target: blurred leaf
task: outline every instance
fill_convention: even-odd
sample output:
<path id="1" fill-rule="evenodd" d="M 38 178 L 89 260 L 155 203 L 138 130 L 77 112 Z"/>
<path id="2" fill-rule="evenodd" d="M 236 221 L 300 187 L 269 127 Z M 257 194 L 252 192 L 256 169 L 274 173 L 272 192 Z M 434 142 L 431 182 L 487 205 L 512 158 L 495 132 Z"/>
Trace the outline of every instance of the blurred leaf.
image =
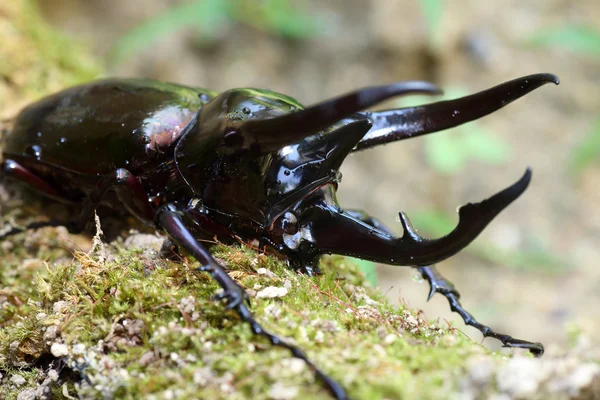
<path id="1" fill-rule="evenodd" d="M 576 52 L 600 56 L 600 30 L 589 27 L 578 25 L 573 25 L 562 28 L 540 30 L 532 35 L 526 40 L 526 44 L 536 47 L 549 47 L 560 46 Z"/>
<path id="2" fill-rule="evenodd" d="M 236 21 L 276 35 L 297 38 L 305 38 L 321 33 L 320 25 L 315 18 L 301 12 L 293 6 L 290 0 L 196 0 L 190 2 L 180 3 L 170 8 L 163 14 L 144 22 L 137 26 L 120 38 L 113 48 L 109 57 L 112 63 L 119 63 L 148 47 L 161 38 L 180 30 L 193 28 L 199 33 L 203 41 L 211 41 L 223 27 Z"/>
<path id="3" fill-rule="evenodd" d="M 378 278 L 376 268 L 376 264 L 370 261 L 360 259 L 356 258 L 351 258 L 355 264 L 359 267 L 360 271 L 364 274 L 367 280 L 372 287 L 376 287 L 378 284 Z"/>
<path id="4" fill-rule="evenodd" d="M 451 232 L 454 228 L 456 224 L 456 218 L 452 218 L 447 214 L 442 212 L 431 210 L 421 211 L 411 214 L 410 218 L 416 229 L 424 231 L 426 234 L 437 237 L 445 235 Z"/>
<path id="5" fill-rule="evenodd" d="M 301 12 L 291 5 L 290 0 L 264 0 L 263 7 L 266 24 L 270 28 L 269 31 L 275 32 L 281 35 L 293 38 L 307 38 L 315 35 L 321 31 L 320 26 L 313 17 Z"/>
<path id="6" fill-rule="evenodd" d="M 151 46 L 157 40 L 182 29 L 194 28 L 204 34 L 209 35 L 220 28 L 230 17 L 230 1 L 212 0 L 199 0 L 187 3 L 182 3 L 168 9 L 164 14 L 146 21 L 137 26 L 120 38 L 113 48 L 109 57 L 113 63 L 118 63 L 140 51 Z"/>
<path id="7" fill-rule="evenodd" d="M 446 134 L 433 137 L 430 137 L 425 140 L 425 150 L 427 161 L 433 168 L 439 172 L 447 174 L 452 174 L 456 173 L 462 169 L 466 162 L 465 149 L 461 147 L 461 141 L 459 136 L 455 134 Z"/>
<path id="8" fill-rule="evenodd" d="M 437 171 L 444 174 L 454 174 L 465 168 L 471 159 L 475 159 L 490 164 L 504 164 L 510 157 L 510 148 L 505 141 L 492 135 L 475 123 L 469 123 L 469 125 L 455 128 L 456 132 L 449 132 L 427 137 L 425 141 L 425 150 L 428 163 Z"/>
<path id="9" fill-rule="evenodd" d="M 600 160 L 600 118 L 598 118 L 590 131 L 580 144 L 571 152 L 568 163 L 568 171 L 571 176 L 578 176 L 589 164 L 595 160 Z"/>
<path id="10" fill-rule="evenodd" d="M 462 127 L 461 132 L 462 143 L 466 152 L 481 161 L 491 164 L 503 164 L 509 159 L 511 150 L 509 144 L 477 126 L 477 124 L 469 124 Z"/>
<path id="11" fill-rule="evenodd" d="M 421 9 L 422 9 L 429 32 L 430 44 L 433 48 L 439 45 L 441 40 L 441 19 L 443 14 L 444 2 L 443 0 L 420 0 Z"/>
<path id="12" fill-rule="evenodd" d="M 567 260 L 552 252 L 550 248 L 539 243 L 537 243 L 534 249 L 525 251 L 504 249 L 497 246 L 492 243 L 487 242 L 476 241 L 464 250 L 480 258 L 500 265 L 525 270 L 541 270 L 554 273 L 562 271 L 572 266 Z M 427 210 L 414 213 L 410 216 L 415 227 L 426 234 L 423 236 L 438 237 L 443 236 L 451 232 L 455 227 L 457 223 L 456 217 L 452 217 L 448 214 L 433 210 Z"/>
<path id="13" fill-rule="evenodd" d="M 552 252 L 550 248 L 537 249 L 524 251 L 503 249 L 491 243 L 475 243 L 465 250 L 470 253 L 485 260 L 493 262 L 496 264 L 520 270 L 542 270 L 546 272 L 557 273 L 572 267 L 569 261 Z"/>

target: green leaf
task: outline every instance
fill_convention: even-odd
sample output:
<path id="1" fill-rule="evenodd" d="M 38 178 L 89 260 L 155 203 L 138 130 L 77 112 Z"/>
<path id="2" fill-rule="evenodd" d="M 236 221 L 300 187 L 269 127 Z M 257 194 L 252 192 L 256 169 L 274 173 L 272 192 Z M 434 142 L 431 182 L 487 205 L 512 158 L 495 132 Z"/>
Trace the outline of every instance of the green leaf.
<path id="1" fill-rule="evenodd" d="M 265 27 L 268 31 L 292 38 L 305 38 L 313 36 L 321 32 L 320 26 L 313 17 L 301 12 L 292 5 L 289 0 L 264 0 L 263 11 L 265 19 Z"/>
<path id="2" fill-rule="evenodd" d="M 511 147 L 501 138 L 495 136 L 483 128 L 478 122 L 472 121 L 452 129 L 451 132 L 441 132 L 430 135 L 425 138 L 425 153 L 427 161 L 436 171 L 445 174 L 454 174 L 465 168 L 468 162 L 474 159 L 491 164 L 503 164 L 510 158 Z M 448 89 L 442 100 L 456 99 L 467 95 L 467 91 L 460 86 Z M 406 107 L 404 101 L 401 106 Z"/>
<path id="3" fill-rule="evenodd" d="M 462 128 L 462 141 L 464 145 L 464 150 L 474 158 L 490 164 L 503 164 L 510 158 L 510 146 L 504 141 L 475 125 L 467 125 Z"/>
<path id="4" fill-rule="evenodd" d="M 161 38 L 180 30 L 192 28 L 198 32 L 201 40 L 211 42 L 214 38 L 216 33 L 224 26 L 236 21 L 262 30 L 269 33 L 295 38 L 304 38 L 316 35 L 322 32 L 321 25 L 315 18 L 301 12 L 291 5 L 290 0 L 264 0 L 260 2 L 253 0 L 197 0 L 179 4 L 168 9 L 164 14 L 148 20 L 137 26 L 120 38 L 111 51 L 109 57 L 112 63 L 119 63 L 148 47 Z"/>
<path id="5" fill-rule="evenodd" d="M 423 14 L 428 28 L 430 41 L 430 46 L 435 47 L 439 45 L 441 41 L 441 21 L 443 13 L 444 4 L 443 0 L 421 0 L 420 3 Z"/>
<path id="6" fill-rule="evenodd" d="M 556 254 L 547 246 L 542 243 L 537 242 L 527 250 L 509 250 L 501 248 L 489 242 L 476 241 L 466 248 L 465 251 L 484 260 L 500 265 L 523 270 L 542 270 L 553 273 L 557 273 L 571 267 L 571 265 L 569 261 Z M 456 226 L 456 217 L 453 217 L 448 214 L 434 210 L 427 210 L 414 213 L 410 216 L 415 227 L 426 234 L 423 236 L 438 237 L 443 236 L 451 232 Z"/>
<path id="7" fill-rule="evenodd" d="M 591 130 L 587 135 L 571 153 L 569 159 L 567 168 L 570 175 L 575 176 L 579 175 L 587 166 L 595 160 L 600 160 L 600 118 L 598 118 L 593 125 Z"/>
<path id="8" fill-rule="evenodd" d="M 198 0 L 192 2 L 180 4 L 169 9 L 164 14 L 146 21 L 135 27 L 119 39 L 111 51 L 109 57 L 113 63 L 119 63 L 138 52 L 150 46 L 159 39 L 182 29 L 193 28 L 208 35 L 217 30 L 231 18 L 230 1 L 212 0 Z"/>
<path id="9" fill-rule="evenodd" d="M 465 155 L 464 149 L 460 147 L 461 143 L 460 136 L 455 134 L 443 134 L 443 135 L 427 137 L 425 141 L 425 151 L 427 162 L 437 171 L 444 174 L 452 174 L 456 173 L 462 169 L 467 161 Z"/>
<path id="10" fill-rule="evenodd" d="M 600 56 L 600 30 L 589 27 L 578 25 L 572 25 L 561 28 L 548 29 L 537 31 L 526 40 L 525 44 L 534 47 L 551 47 L 560 46 L 578 53 Z"/>
<path id="11" fill-rule="evenodd" d="M 428 210 L 426 211 L 420 211 L 413 213 L 410 217 L 416 229 L 417 229 L 435 237 L 443 236 L 451 232 L 454 228 L 456 224 L 455 219 L 445 213 L 433 210 Z"/>
<path id="12" fill-rule="evenodd" d="M 376 264 L 370 261 L 360 259 L 356 258 L 351 258 L 354 263 L 358 266 L 360 270 L 365 276 L 367 280 L 372 287 L 376 287 L 378 284 L 378 278 L 376 268 Z"/>

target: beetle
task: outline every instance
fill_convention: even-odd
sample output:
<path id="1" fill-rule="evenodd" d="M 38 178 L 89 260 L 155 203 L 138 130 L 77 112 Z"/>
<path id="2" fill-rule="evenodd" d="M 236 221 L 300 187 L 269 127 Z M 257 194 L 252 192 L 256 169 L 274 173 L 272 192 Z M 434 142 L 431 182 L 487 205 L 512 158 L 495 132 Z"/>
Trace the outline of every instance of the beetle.
<path id="1" fill-rule="evenodd" d="M 70 88 L 39 100 L 21 111 L 4 139 L 2 173 L 53 199 L 80 207 L 77 220 L 36 222 L 26 228 L 63 225 L 73 232 L 81 232 L 96 208 L 104 206 L 133 215 L 143 223 L 166 233 L 176 246 L 200 261 L 200 271 L 210 274 L 224 290 L 214 297 L 225 302 L 227 309 L 234 309 L 256 334 L 266 337 L 272 345 L 288 348 L 294 357 L 303 359 L 336 399 L 348 398 L 343 388 L 313 364 L 300 349 L 265 330 L 253 316 L 245 292 L 214 259 L 201 240 L 217 238 L 220 242 L 257 242 L 286 256 L 292 268 L 307 275 L 319 275 L 318 262 L 321 254 L 342 254 L 381 263 L 416 267 L 430 286 L 429 297 L 441 292 L 466 323 L 479 329 L 485 337 L 497 338 L 507 347 L 524 348 L 540 356 L 544 346 L 495 332 L 479 322 L 461 306 L 457 289 L 432 266 L 459 252 L 476 238 L 494 217 L 524 192 L 532 176 L 529 168 L 517 182 L 482 202 L 467 204 L 459 209 L 459 222 L 451 233 L 433 241 L 419 235 L 404 212 L 399 214 L 404 233 L 398 238 L 381 222 L 360 211 L 343 211 L 336 198 L 340 165 L 350 153 L 452 127 L 482 117 L 549 82 L 560 83 L 553 74 L 536 74 L 519 78 L 467 97 L 415 107 L 375 111 L 363 111 L 389 98 L 412 93 L 439 94 L 441 89 L 424 81 L 411 81 L 360 89 L 306 108 L 290 97 L 272 91 L 244 88 L 220 92 L 145 79 L 113 79 L 101 80 Z M 15 227 L 3 237 L 20 232 Z"/>

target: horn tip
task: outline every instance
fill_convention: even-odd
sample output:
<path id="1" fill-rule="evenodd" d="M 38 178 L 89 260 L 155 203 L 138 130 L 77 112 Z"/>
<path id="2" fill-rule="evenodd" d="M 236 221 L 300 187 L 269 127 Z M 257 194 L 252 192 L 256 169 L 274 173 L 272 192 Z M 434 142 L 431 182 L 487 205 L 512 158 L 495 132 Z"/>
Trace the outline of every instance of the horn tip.
<path id="1" fill-rule="evenodd" d="M 550 73 L 538 73 L 540 74 L 535 74 L 531 76 L 531 77 L 543 82 L 554 83 L 555 85 L 559 85 L 560 84 L 560 80 L 558 76 L 554 74 Z"/>

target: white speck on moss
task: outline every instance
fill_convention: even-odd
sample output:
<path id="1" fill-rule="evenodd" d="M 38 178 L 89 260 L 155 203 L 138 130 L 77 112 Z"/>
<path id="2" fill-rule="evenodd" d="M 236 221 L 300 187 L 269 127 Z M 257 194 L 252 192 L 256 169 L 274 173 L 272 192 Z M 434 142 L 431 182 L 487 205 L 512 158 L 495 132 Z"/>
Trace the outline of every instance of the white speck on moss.
<path id="1" fill-rule="evenodd" d="M 10 378 L 11 383 L 18 387 L 26 383 L 26 379 L 23 376 L 16 374 Z"/>
<path id="2" fill-rule="evenodd" d="M 418 326 L 418 322 L 416 318 L 413 315 L 409 314 L 408 314 L 405 319 L 405 320 L 411 327 L 415 327 Z"/>
<path id="3" fill-rule="evenodd" d="M 180 302 L 180 307 L 183 312 L 188 314 L 192 314 L 195 310 L 195 298 L 192 296 L 187 296 L 189 297 L 182 298 Z"/>
<path id="4" fill-rule="evenodd" d="M 212 381 L 212 379 L 214 375 L 212 371 L 209 367 L 205 367 L 197 369 L 193 373 L 193 383 L 199 386 L 206 386 L 211 379 Z"/>
<path id="5" fill-rule="evenodd" d="M 36 399 L 50 399 L 51 389 L 46 385 L 43 384 L 34 389 L 34 395 Z"/>
<path id="6" fill-rule="evenodd" d="M 68 355 L 69 353 L 68 346 L 64 344 L 54 342 L 56 343 L 53 343 L 50 350 L 52 354 L 53 355 L 58 358 L 59 357 L 63 357 Z"/>
<path id="7" fill-rule="evenodd" d="M 320 330 L 316 332 L 314 339 L 315 342 L 319 343 L 323 343 L 324 341 L 324 333 Z"/>
<path id="8" fill-rule="evenodd" d="M 153 362 L 155 358 L 154 352 L 152 351 L 150 351 L 143 354 L 138 361 L 141 366 L 146 366 Z"/>
<path id="9" fill-rule="evenodd" d="M 287 289 L 283 287 L 279 287 L 269 286 L 262 290 L 257 293 L 257 298 L 277 298 L 285 296 L 288 292 L 288 289 Z"/>
<path id="10" fill-rule="evenodd" d="M 36 400 L 35 389 L 26 389 L 18 394 L 17 399 L 18 400 Z"/>
<path id="11" fill-rule="evenodd" d="M 388 345 L 392 344 L 393 343 L 398 339 L 397 335 L 393 334 L 389 334 L 383 338 L 383 344 Z"/>
<path id="12" fill-rule="evenodd" d="M 84 344 L 74 344 L 72 348 L 72 353 L 75 355 L 82 355 L 84 354 L 86 349 Z"/>
<path id="13" fill-rule="evenodd" d="M 285 386 L 280 383 L 275 383 L 270 389 L 268 393 L 269 398 L 273 400 L 292 400 L 297 398 L 298 394 L 298 388 L 294 387 Z"/>
<path id="14" fill-rule="evenodd" d="M 63 313 L 63 311 L 65 311 L 69 304 L 67 301 L 58 301 L 53 304 L 53 312 L 57 314 Z"/>
<path id="15" fill-rule="evenodd" d="M 57 381 L 59 376 L 58 373 L 58 371 L 52 369 L 48 371 L 47 376 L 51 381 Z"/>
<path id="16" fill-rule="evenodd" d="M 258 268 L 256 272 L 260 275 L 264 275 L 270 278 L 276 278 L 276 275 L 271 271 L 265 268 Z"/>
<path id="17" fill-rule="evenodd" d="M 264 311 L 266 315 L 271 315 L 273 318 L 278 319 L 281 317 L 282 310 L 281 309 L 277 304 L 272 303 L 267 306 Z"/>

